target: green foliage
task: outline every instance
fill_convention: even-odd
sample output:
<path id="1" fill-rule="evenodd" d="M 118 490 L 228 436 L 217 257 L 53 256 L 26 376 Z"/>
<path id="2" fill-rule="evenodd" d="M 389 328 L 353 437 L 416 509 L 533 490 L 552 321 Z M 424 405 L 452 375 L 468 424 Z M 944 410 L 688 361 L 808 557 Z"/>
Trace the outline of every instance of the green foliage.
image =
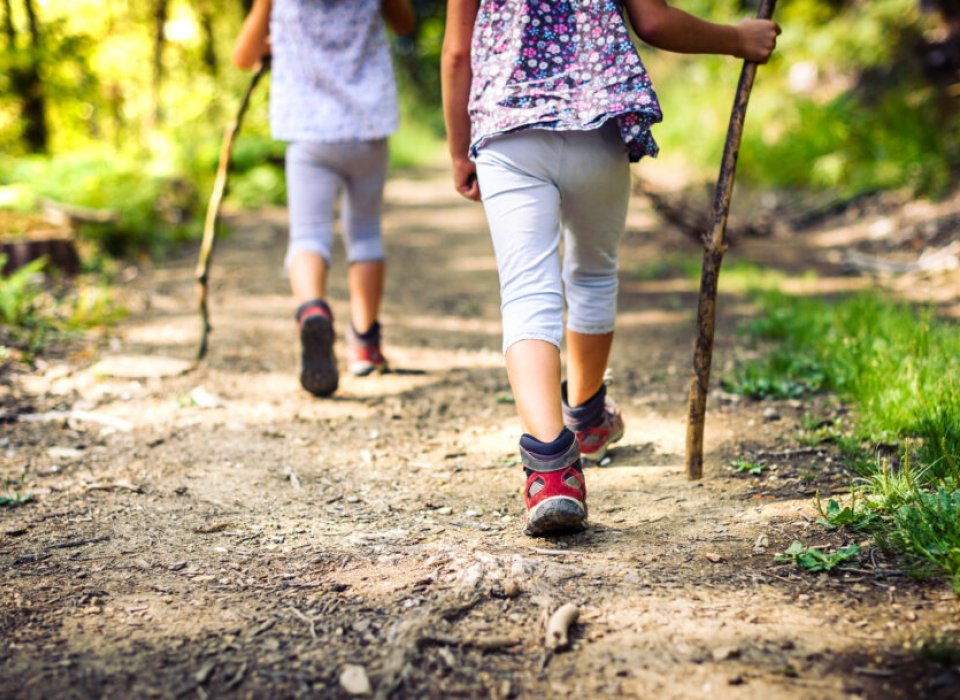
<path id="1" fill-rule="evenodd" d="M 141 251 L 158 252 L 171 243 L 184 240 L 193 230 L 188 222 L 197 205 L 197 193 L 186 180 L 159 173 L 159 164 L 99 149 L 52 157 L 27 157 L 5 161 L 0 178 L 0 185 L 16 184 L 21 188 L 28 188 L 37 197 L 46 197 L 65 204 L 115 212 L 118 216 L 118 221 L 83 225 L 81 231 L 84 237 L 113 255 L 131 254 Z"/>
<path id="2" fill-rule="evenodd" d="M 28 492 L 14 491 L 12 492 L 0 494 L 0 507 L 7 507 L 14 508 L 30 502 L 34 499 L 34 495 Z"/>
<path id="3" fill-rule="evenodd" d="M 38 297 L 42 292 L 41 274 L 46 260 L 41 258 L 30 263 L 14 271 L 8 276 L 0 275 L 0 323 L 16 327 L 22 327 L 26 325 L 34 312 Z M 0 255 L 0 269 L 4 266 L 7 259 L 5 255 Z"/>
<path id="4" fill-rule="evenodd" d="M 778 6 L 776 18 L 784 29 L 770 63 L 760 68 L 751 99 L 741 152 L 738 179 L 759 185 L 792 188 L 834 188 L 845 194 L 903 186 L 922 193 L 938 195 L 955 183 L 960 166 L 960 123 L 954 117 L 957 99 L 922 73 L 917 48 L 930 20 L 921 15 L 916 0 L 881 0 L 869 3 L 827 0 L 799 0 Z M 724 57 L 674 56 L 644 46 L 640 49 L 664 108 L 664 123 L 653 128 L 664 158 L 681 160 L 698 168 L 705 178 L 714 176 L 719 161 L 740 63 Z M 684 9 L 716 21 L 731 21 L 746 14 L 740 3 L 698 0 L 685 3 Z"/>
<path id="5" fill-rule="evenodd" d="M 51 336 L 62 335 L 111 325 L 124 316 L 127 312 L 116 303 L 109 288 L 105 285 L 89 286 L 81 279 L 73 288 L 53 288 L 44 278 L 45 259 L 38 259 L 6 275 L 0 275 L 0 348 L 11 345 L 26 351 L 28 355 L 39 352 Z M 6 258 L 0 254 L 0 269 Z"/>
<path id="6" fill-rule="evenodd" d="M 904 553 L 918 573 L 942 573 L 949 576 L 956 590 L 960 591 L 960 325 L 936 319 L 930 310 L 920 311 L 868 294 L 833 303 L 766 292 L 760 297 L 763 316 L 748 327 L 748 335 L 756 341 L 772 344 L 769 355 L 738 370 L 730 385 L 749 393 L 760 379 L 768 385 L 807 381 L 805 371 L 814 374 L 809 390 L 828 390 L 857 407 L 848 436 L 835 421 L 819 428 L 819 440 L 833 439 L 854 463 L 864 482 L 844 508 L 834 499 L 820 505 L 821 523 L 829 528 L 847 527 L 872 534 L 882 546 Z M 752 378 L 753 383 L 739 381 L 743 376 Z"/>
<path id="7" fill-rule="evenodd" d="M 798 566 L 810 572 L 828 572 L 833 570 L 843 563 L 857 558 L 860 554 L 860 547 L 854 544 L 839 548 L 835 553 L 825 553 L 818 548 L 805 546 L 801 541 L 794 541 L 784 554 L 776 557 L 775 561 L 786 562 L 793 562 Z"/>
<path id="8" fill-rule="evenodd" d="M 832 530 L 842 527 L 847 527 L 858 530 L 865 530 L 876 524 L 876 515 L 866 508 L 858 507 L 857 492 L 853 490 L 850 504 L 843 506 L 835 499 L 829 499 L 825 507 L 817 496 L 816 506 L 821 516 L 817 519 L 818 523 L 827 529 Z"/>
<path id="9" fill-rule="evenodd" d="M 755 399 L 785 399 L 796 398 L 819 391 L 823 388 L 824 377 L 822 369 L 816 361 L 789 353 L 774 352 L 768 355 L 765 362 L 748 364 L 738 370 L 734 376 L 723 380 L 722 384 L 726 390 L 748 396 Z"/>
<path id="10" fill-rule="evenodd" d="M 742 458 L 736 458 L 731 464 L 734 474 L 748 474 L 754 476 L 759 476 L 768 469 L 767 465 L 762 464 Z"/>
<path id="11" fill-rule="evenodd" d="M 65 329 L 81 331 L 113 325 L 127 315 L 127 310 L 118 304 L 107 286 L 98 287 L 81 287 L 72 295 L 66 303 L 66 312 L 63 319 L 63 325 Z"/>

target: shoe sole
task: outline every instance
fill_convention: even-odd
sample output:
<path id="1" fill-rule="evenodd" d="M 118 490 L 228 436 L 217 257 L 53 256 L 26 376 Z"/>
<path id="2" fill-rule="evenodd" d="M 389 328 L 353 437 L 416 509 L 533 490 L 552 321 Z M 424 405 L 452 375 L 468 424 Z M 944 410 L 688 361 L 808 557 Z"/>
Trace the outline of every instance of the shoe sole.
<path id="1" fill-rule="evenodd" d="M 596 463 L 601 461 L 605 458 L 610 447 L 615 443 L 622 439 L 624 432 L 624 428 L 621 428 L 618 433 L 610 437 L 604 445 L 594 453 L 584 453 L 581 449 L 581 458 L 584 460 Z"/>
<path id="2" fill-rule="evenodd" d="M 565 534 L 579 532 L 585 529 L 586 525 L 587 514 L 585 506 L 575 499 L 562 496 L 556 496 L 545 500 L 538 504 L 528 512 L 526 523 L 523 530 L 525 535 L 537 537 Z"/>
<path id="3" fill-rule="evenodd" d="M 372 363 L 361 363 L 351 363 L 348 368 L 351 375 L 358 377 L 364 377 L 374 373 L 379 374 L 385 374 L 389 372 L 389 367 L 385 364 L 379 365 Z"/>
<path id="4" fill-rule="evenodd" d="M 301 326 L 300 335 L 302 347 L 302 367 L 300 380 L 302 387 L 315 396 L 327 397 L 336 391 L 339 381 L 339 375 L 333 350 L 334 333 L 331 322 L 323 316 L 314 316 L 305 320 Z"/>

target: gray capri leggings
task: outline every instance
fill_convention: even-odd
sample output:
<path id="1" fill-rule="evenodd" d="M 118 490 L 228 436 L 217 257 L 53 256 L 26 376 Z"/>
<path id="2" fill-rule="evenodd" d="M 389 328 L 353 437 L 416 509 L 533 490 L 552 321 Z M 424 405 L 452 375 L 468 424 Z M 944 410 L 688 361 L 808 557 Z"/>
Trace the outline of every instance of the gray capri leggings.
<path id="1" fill-rule="evenodd" d="M 582 334 L 603 334 L 614 331 L 618 285 L 618 249 L 626 218 L 630 181 L 628 156 L 614 121 L 592 131 L 555 131 L 531 129 L 494 138 L 481 148 L 476 159 L 478 180 L 492 238 L 500 278 L 504 352 L 517 340 L 543 340 L 560 347 L 563 330 L 563 309 L 567 302 L 567 328 Z M 561 266 L 561 237 L 565 248 Z"/>
<path id="2" fill-rule="evenodd" d="M 290 241 L 285 262 L 288 266 L 294 254 L 305 252 L 317 253 L 329 264 L 334 225 L 334 208 L 337 196 L 342 187 L 341 222 L 348 263 L 378 261 L 384 258 L 380 222 L 388 159 L 387 139 L 334 142 L 290 142 L 286 151 L 286 174 L 288 206 L 290 223 Z"/>

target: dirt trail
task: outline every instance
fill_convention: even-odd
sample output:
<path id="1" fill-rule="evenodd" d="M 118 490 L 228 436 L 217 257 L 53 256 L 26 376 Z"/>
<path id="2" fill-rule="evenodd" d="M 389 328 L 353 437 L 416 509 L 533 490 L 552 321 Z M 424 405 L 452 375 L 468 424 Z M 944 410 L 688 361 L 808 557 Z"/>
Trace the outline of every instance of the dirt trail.
<path id="1" fill-rule="evenodd" d="M 214 264 L 211 353 L 205 366 L 184 372 L 199 329 L 193 305 L 192 253 L 142 272 L 127 289 L 133 314 L 94 351 L 19 377 L 1 394 L 7 414 L 32 411 L 51 420 L 12 420 L 0 436 L 0 477 L 38 495 L 32 503 L 0 510 L 0 697 L 347 697 L 339 678 L 346 663 L 363 666 L 378 697 L 719 697 L 728 698 L 955 697 L 960 674 L 906 652 L 903 645 L 957 626 L 958 603 L 944 584 L 912 582 L 875 551 L 845 574 L 813 576 L 773 560 L 795 539 L 833 547 L 851 540 L 816 526 L 811 494 L 845 483 L 828 453 L 799 449 L 793 438 L 800 418 L 814 403 L 756 404 L 713 395 L 708 415 L 706 480 L 687 483 L 682 467 L 685 384 L 692 338 L 694 286 L 688 279 L 643 279 L 634 271 L 690 243 L 664 231 L 640 198 L 635 200 L 625 241 L 620 322 L 614 352 L 612 393 L 622 405 L 628 433 L 606 467 L 588 469 L 592 526 L 585 534 L 534 541 L 519 534 L 521 476 L 514 449 L 519 432 L 501 363 L 495 268 L 480 208 L 455 198 L 442 171 L 391 181 L 386 226 L 390 266 L 384 321 L 387 353 L 397 372 L 380 378 L 344 379 L 336 398 L 318 401 L 299 390 L 291 305 L 280 270 L 285 234 L 282 211 L 236 217 Z M 815 251 L 773 240 L 748 244 L 735 255 L 797 269 L 815 265 L 828 282 L 833 271 Z M 582 607 L 571 650 L 548 659 L 543 656 L 543 612 L 569 601 Z M 735 326 L 751 309 L 744 299 L 728 294 L 721 302 L 717 357 L 718 373 L 735 356 Z M 725 467 L 734 456 L 763 454 L 777 468 L 758 478 L 734 476 Z M 337 317 L 347 317 L 342 254 L 337 253 L 331 298 Z M 838 288 L 858 281 L 837 277 Z"/>

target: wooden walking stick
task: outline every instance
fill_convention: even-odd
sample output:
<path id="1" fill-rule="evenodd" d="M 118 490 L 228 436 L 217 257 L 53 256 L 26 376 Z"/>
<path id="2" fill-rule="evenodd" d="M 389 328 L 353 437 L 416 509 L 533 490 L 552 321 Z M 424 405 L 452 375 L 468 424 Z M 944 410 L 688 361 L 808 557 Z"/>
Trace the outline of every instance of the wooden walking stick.
<path id="1" fill-rule="evenodd" d="M 234 119 L 227 125 L 220 150 L 218 167 L 207 209 L 201 245 L 195 274 L 198 285 L 198 305 L 201 318 L 201 335 L 197 352 L 197 360 L 203 360 L 207 352 L 209 334 L 212 329 L 209 321 L 208 300 L 209 272 L 215 246 L 222 202 L 227 190 L 227 182 L 234 143 L 253 92 L 262 77 L 269 71 L 270 57 L 266 55 L 252 77 L 240 103 Z"/>
<path id="2" fill-rule="evenodd" d="M 686 471 L 689 479 L 693 480 L 702 478 L 704 425 L 713 348 L 718 280 L 722 259 L 727 248 L 725 233 L 746 111 L 758 63 L 745 61 L 740 77 L 730 119 L 714 200 L 712 229 L 703 237 L 704 249 L 700 288 L 698 300 L 697 337 L 693 362 L 693 373 L 689 388 L 686 445 Z M 758 19 L 771 19 L 776 0 L 761 0 Z"/>

